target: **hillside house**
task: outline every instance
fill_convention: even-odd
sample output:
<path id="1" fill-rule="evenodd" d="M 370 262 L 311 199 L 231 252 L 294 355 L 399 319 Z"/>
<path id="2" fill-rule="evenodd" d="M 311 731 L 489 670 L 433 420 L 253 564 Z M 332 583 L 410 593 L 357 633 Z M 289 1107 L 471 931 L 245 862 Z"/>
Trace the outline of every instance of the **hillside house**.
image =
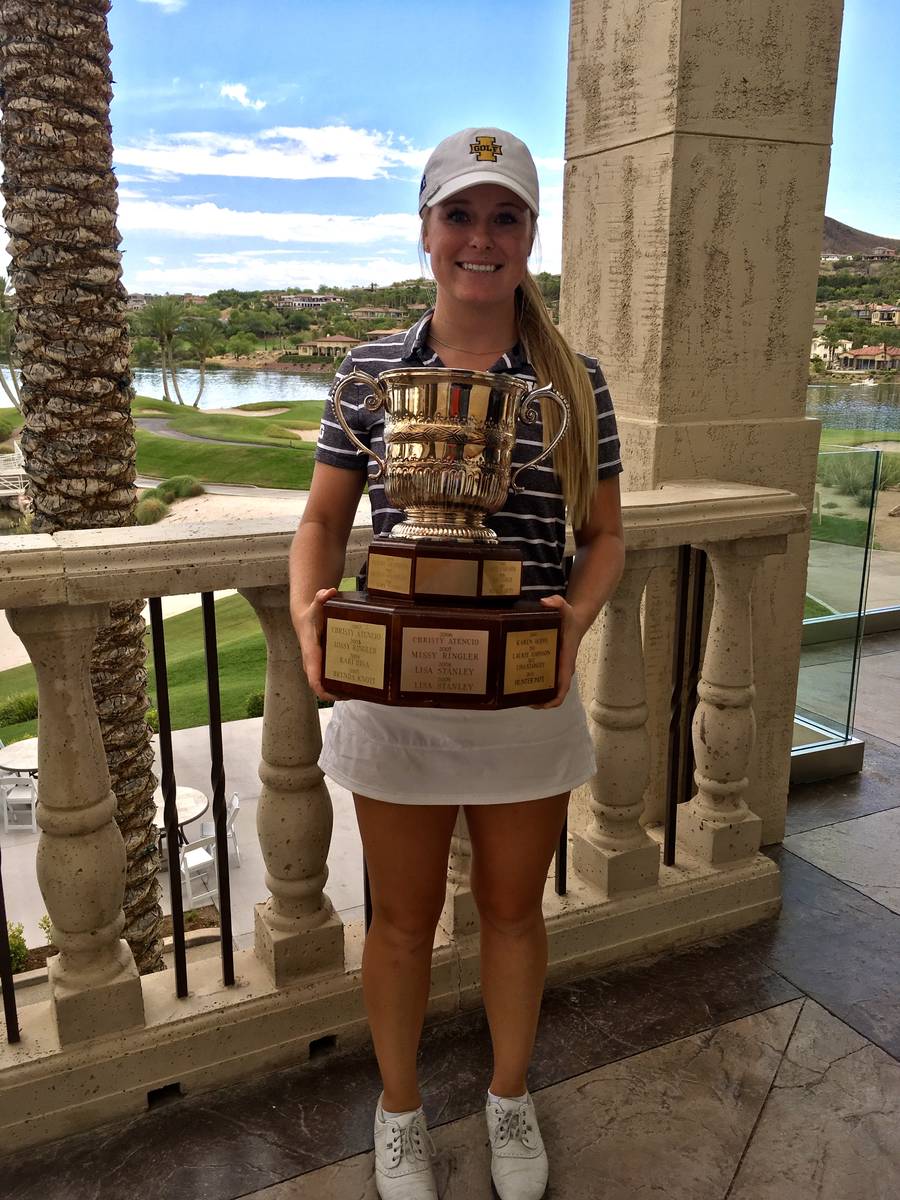
<path id="1" fill-rule="evenodd" d="M 841 370 L 850 371 L 868 371 L 896 369 L 900 368 L 900 347 L 877 345 L 861 347 L 857 349 L 844 351 L 838 355 Z"/>
<path id="2" fill-rule="evenodd" d="M 297 348 L 298 355 L 311 357 L 315 356 L 342 357 L 354 346 L 359 345 L 359 339 L 342 335 L 330 335 L 322 338 L 300 344 Z"/>

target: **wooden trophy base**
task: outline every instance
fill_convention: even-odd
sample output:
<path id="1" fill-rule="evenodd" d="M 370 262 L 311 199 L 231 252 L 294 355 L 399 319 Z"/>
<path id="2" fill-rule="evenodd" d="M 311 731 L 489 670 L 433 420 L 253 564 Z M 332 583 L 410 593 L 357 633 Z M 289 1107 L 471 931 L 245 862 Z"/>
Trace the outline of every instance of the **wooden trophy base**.
<path id="1" fill-rule="evenodd" d="M 422 539 L 410 540 L 379 538 L 372 543 L 368 552 L 366 587 L 368 596 L 429 602 L 440 601 L 512 604 L 520 595 L 523 555 L 519 550 L 497 543 L 460 543 L 455 541 Z"/>
<path id="2" fill-rule="evenodd" d="M 324 604 L 323 688 L 339 698 L 365 699 L 391 705 L 492 710 L 546 702 L 555 696 L 560 642 L 561 613 L 535 602 L 521 601 L 501 607 L 471 607 L 440 605 L 372 597 L 360 592 L 345 592 Z"/>

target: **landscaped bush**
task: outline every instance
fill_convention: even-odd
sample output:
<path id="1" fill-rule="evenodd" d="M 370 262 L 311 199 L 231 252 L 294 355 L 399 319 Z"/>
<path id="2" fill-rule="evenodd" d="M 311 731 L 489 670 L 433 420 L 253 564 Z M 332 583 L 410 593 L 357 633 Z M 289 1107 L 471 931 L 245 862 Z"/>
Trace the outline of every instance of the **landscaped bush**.
<path id="1" fill-rule="evenodd" d="M 250 694 L 247 698 L 246 705 L 246 712 L 248 717 L 259 717 L 263 715 L 264 711 L 264 691 L 259 691 Z"/>
<path id="2" fill-rule="evenodd" d="M 169 478 L 159 485 L 159 488 L 172 493 L 174 498 L 182 499 L 199 495 L 205 492 L 204 488 L 192 475 L 182 475 Z"/>
<path id="3" fill-rule="evenodd" d="M 0 726 L 14 725 L 33 719 L 38 716 L 38 700 L 36 692 L 32 691 L 17 694 L 0 703 Z"/>
<path id="4" fill-rule="evenodd" d="M 159 722 L 158 711 L 154 708 L 148 708 L 145 717 L 146 722 L 154 733 L 159 733 Z"/>
<path id="5" fill-rule="evenodd" d="M 900 443 L 898 443 L 898 452 L 883 452 L 881 460 L 881 473 L 879 483 L 879 488 L 883 489 L 900 485 Z"/>
<path id="6" fill-rule="evenodd" d="M 137 505 L 135 511 L 135 520 L 138 525 L 148 525 L 156 523 L 166 516 L 169 510 L 167 504 L 157 496 L 143 498 Z"/>
<path id="7" fill-rule="evenodd" d="M 28 950 L 24 935 L 24 928 L 22 924 L 7 921 L 7 926 L 12 970 L 14 974 L 23 970 L 27 964 Z"/>
<path id="8" fill-rule="evenodd" d="M 874 470 L 872 457 L 868 454 L 827 454 L 820 457 L 818 467 L 818 482 L 837 489 L 841 493 L 851 497 L 864 505 L 868 503 L 872 492 Z"/>

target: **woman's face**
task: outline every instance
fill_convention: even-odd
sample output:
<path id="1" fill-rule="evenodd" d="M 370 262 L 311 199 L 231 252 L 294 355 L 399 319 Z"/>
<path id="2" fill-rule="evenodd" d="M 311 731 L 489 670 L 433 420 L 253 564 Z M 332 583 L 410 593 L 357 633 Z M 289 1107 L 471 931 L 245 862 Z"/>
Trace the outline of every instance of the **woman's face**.
<path id="1" fill-rule="evenodd" d="M 512 299 L 516 288 L 524 279 L 534 235 L 534 220 L 530 209 L 516 194 L 498 184 L 478 184 L 426 210 L 423 233 L 424 250 L 430 255 L 432 272 L 444 297 L 467 303 L 495 305 Z"/>

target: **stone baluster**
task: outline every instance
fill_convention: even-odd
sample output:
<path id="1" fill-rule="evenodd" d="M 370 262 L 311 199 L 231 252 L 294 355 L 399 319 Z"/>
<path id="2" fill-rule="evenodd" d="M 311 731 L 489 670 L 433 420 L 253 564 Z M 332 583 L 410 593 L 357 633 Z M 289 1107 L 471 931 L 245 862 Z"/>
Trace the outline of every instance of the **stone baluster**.
<path id="1" fill-rule="evenodd" d="M 111 787 L 90 678 L 91 653 L 97 630 L 109 613 L 106 605 L 52 606 L 8 610 L 9 623 L 25 645 L 36 672 L 39 697 L 39 799 L 36 816 L 40 829 L 36 865 L 37 880 L 51 921 L 51 938 L 60 953 L 49 960 L 50 1003 L 62 1047 L 145 1024 L 141 984 L 130 947 L 121 935 L 126 921 L 122 910 L 126 875 L 126 847 L 115 819 L 116 799 Z"/>
<path id="2" fill-rule="evenodd" d="M 266 869 L 266 883 L 271 896 L 255 908 L 255 950 L 279 986 L 299 976 L 342 967 L 344 959 L 343 924 L 323 890 L 328 876 L 327 859 L 334 824 L 330 797 L 317 761 L 322 746 L 316 699 L 307 682 L 289 608 L 289 590 L 286 585 L 239 589 L 256 610 L 267 641 L 267 670 L 260 768 L 262 787 L 257 810 L 257 829 Z"/>
<path id="3" fill-rule="evenodd" d="M 660 853 L 658 844 L 649 836 L 640 823 L 650 771 L 648 712 L 641 630 L 641 601 L 650 571 L 666 562 L 671 553 L 663 550 L 629 551 L 620 585 L 599 614 L 600 633 L 595 695 L 588 708 L 598 767 L 591 784 L 591 820 L 585 830 L 573 832 L 573 869 L 584 879 L 598 887 L 607 899 L 658 884 Z"/>
<path id="4" fill-rule="evenodd" d="M 479 916 L 470 885 L 471 845 L 464 809 L 460 806 L 451 841 L 448 865 L 448 876 L 445 903 L 439 923 L 447 934 L 456 939 L 475 932 L 479 929 Z"/>
<path id="5" fill-rule="evenodd" d="M 743 795 L 748 785 L 747 770 L 755 736 L 751 595 L 754 576 L 764 555 L 785 552 L 785 537 L 766 537 L 703 545 L 713 568 L 715 590 L 692 730 L 697 791 L 678 815 L 677 841 L 687 852 L 711 865 L 729 864 L 756 854 L 761 843 L 762 820 L 747 808 Z"/>

